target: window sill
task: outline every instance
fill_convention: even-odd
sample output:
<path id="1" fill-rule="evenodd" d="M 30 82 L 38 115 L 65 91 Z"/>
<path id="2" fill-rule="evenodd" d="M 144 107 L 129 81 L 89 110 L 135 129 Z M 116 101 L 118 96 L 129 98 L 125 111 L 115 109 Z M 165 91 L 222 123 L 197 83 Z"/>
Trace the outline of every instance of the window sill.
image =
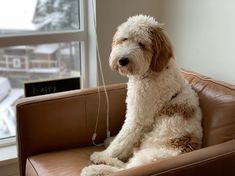
<path id="1" fill-rule="evenodd" d="M 18 168 L 18 164 L 17 155 L 16 145 L 14 144 L 15 145 L 1 146 L 0 149 L 0 175 L 3 176 L 19 176 Z"/>
<path id="2" fill-rule="evenodd" d="M 6 165 L 13 164 L 17 163 L 17 154 L 16 145 L 9 145 L 11 146 L 0 147 L 0 167 Z"/>

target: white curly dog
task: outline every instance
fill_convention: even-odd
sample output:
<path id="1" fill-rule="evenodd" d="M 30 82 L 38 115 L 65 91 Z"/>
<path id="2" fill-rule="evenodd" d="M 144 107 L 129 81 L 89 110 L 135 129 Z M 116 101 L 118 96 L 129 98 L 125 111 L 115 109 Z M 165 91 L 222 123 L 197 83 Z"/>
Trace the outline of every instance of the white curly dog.
<path id="1" fill-rule="evenodd" d="M 200 148 L 202 139 L 201 112 L 197 95 L 181 75 L 180 71 L 175 62 L 171 44 L 163 30 L 161 25 L 152 17 L 141 15 L 131 17 L 124 23 L 120 25 L 113 38 L 112 49 L 109 62 L 112 69 L 129 78 L 127 96 L 126 101 L 127 105 L 126 118 L 121 130 L 108 147 L 107 149 L 101 152 L 94 152 L 90 158 L 94 165 L 86 167 L 81 171 L 81 176 L 94 176 L 107 175 L 111 173 L 149 163 L 164 158 L 174 156 Z"/>

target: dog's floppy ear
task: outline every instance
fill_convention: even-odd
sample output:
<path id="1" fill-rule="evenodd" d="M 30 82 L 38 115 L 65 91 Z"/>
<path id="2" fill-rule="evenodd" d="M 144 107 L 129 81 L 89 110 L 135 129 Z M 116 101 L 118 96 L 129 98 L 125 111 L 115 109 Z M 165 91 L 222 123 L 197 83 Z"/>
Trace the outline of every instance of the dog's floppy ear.
<path id="1" fill-rule="evenodd" d="M 151 33 L 153 52 L 153 56 L 151 62 L 150 68 L 154 71 L 158 72 L 162 71 L 164 67 L 168 64 L 169 60 L 174 56 L 171 44 L 168 38 L 164 32 L 162 27 L 159 25 L 158 27 L 154 28 L 151 29 Z"/>

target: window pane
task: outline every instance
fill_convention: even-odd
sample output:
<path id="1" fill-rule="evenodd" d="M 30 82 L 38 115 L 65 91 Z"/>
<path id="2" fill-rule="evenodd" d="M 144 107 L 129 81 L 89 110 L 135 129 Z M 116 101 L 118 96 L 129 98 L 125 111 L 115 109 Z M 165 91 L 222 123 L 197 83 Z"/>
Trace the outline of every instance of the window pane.
<path id="1" fill-rule="evenodd" d="M 37 80 L 59 78 L 75 76 L 80 76 L 81 46 L 81 42 L 71 42 L 69 43 L 59 43 L 47 44 L 31 46 L 17 46 L 5 48 L 0 48 L 0 115 L 0 139 L 10 137 L 15 135 L 15 127 L 16 123 L 15 116 L 15 104 L 16 100 L 24 96 L 23 93 L 23 86 L 25 81 L 32 81 Z"/>
<path id="2" fill-rule="evenodd" d="M 80 1 L 78 0 L 9 0 L 3 1 L 0 1 L 0 35 L 16 33 L 25 33 L 40 32 L 44 31 L 48 32 L 52 31 L 71 30 L 76 30 L 80 29 L 80 13 L 79 9 Z"/>

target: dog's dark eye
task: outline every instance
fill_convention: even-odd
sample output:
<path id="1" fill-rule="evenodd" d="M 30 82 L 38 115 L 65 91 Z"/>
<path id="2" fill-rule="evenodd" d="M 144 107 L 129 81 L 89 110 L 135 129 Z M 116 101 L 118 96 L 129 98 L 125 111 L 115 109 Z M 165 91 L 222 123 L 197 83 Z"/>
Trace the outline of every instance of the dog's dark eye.
<path id="1" fill-rule="evenodd" d="M 145 46 L 143 43 L 139 42 L 138 45 L 142 48 L 146 47 Z"/>
<path id="2" fill-rule="evenodd" d="M 123 38 L 122 41 L 125 41 L 129 38 Z"/>

